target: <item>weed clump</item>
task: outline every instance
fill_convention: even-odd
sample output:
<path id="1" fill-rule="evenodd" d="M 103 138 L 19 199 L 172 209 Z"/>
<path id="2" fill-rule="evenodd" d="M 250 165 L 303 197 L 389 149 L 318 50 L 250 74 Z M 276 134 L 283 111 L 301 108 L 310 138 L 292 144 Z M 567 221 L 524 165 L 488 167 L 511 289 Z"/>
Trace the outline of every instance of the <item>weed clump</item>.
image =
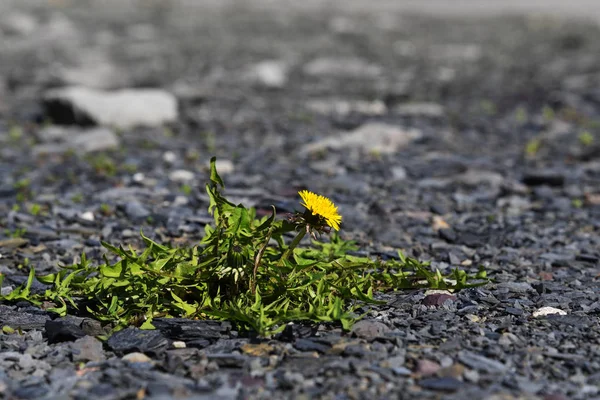
<path id="1" fill-rule="evenodd" d="M 29 292 L 36 272 L 32 268 L 26 285 L 0 298 L 7 301 L 26 300 L 36 304 L 51 302 L 56 306 L 50 310 L 63 315 L 72 311 L 89 315 L 113 325 L 117 329 L 131 325 L 151 329 L 153 317 L 178 317 L 227 320 L 237 324 L 240 329 L 251 329 L 264 336 L 282 331 L 287 323 L 293 321 L 336 322 L 348 329 L 362 316 L 357 313 L 362 306 L 381 303 L 374 298 L 375 292 L 402 289 L 429 288 L 458 290 L 488 283 L 484 270 L 472 276 L 457 268 L 445 277 L 439 270 L 431 271 L 427 264 L 398 253 L 398 259 L 386 261 L 348 254 L 358 249 L 353 242 L 342 240 L 336 231 L 327 242 L 318 241 L 315 234 L 330 233 L 330 228 L 338 230 L 341 219 L 334 204 L 327 198 L 306 191 L 300 192 L 305 210 L 294 214 L 285 219 L 277 219 L 274 207 L 271 215 L 258 219 L 254 209 L 231 203 L 222 194 L 223 182 L 217 172 L 214 157 L 211 161 L 210 180 L 206 187 L 209 198 L 209 212 L 214 216 L 214 225 L 207 225 L 204 237 L 198 246 L 177 248 L 158 243 L 141 234 L 146 247 L 141 254 L 131 248 L 102 243 L 107 250 L 118 257 L 118 261 L 111 263 L 105 254 L 103 263 L 94 266 L 83 253 L 80 263 L 61 267 L 60 272 L 38 277 L 39 281 L 49 286 L 45 293 L 36 295 Z M 312 236 L 311 246 L 305 248 L 297 247 L 307 233 Z M 287 246 L 284 240 L 284 234 L 296 232 L 296 238 Z"/>

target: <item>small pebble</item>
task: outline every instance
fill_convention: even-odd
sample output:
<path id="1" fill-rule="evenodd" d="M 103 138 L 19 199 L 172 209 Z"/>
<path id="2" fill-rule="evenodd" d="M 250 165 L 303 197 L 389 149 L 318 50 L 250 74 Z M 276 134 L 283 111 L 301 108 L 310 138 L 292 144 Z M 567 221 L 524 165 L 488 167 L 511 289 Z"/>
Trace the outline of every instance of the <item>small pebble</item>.
<path id="1" fill-rule="evenodd" d="M 564 311 L 560 309 L 552 307 L 542 307 L 533 312 L 533 317 L 540 317 L 550 315 L 557 315 L 555 314 L 562 315 L 566 315 L 568 314 Z"/>
<path id="2" fill-rule="evenodd" d="M 167 151 L 163 153 L 163 161 L 169 164 L 173 164 L 175 162 L 177 158 L 176 154 L 172 151 Z"/>
<path id="3" fill-rule="evenodd" d="M 186 170 L 175 170 L 169 174 L 169 179 L 174 182 L 178 182 L 182 183 L 184 182 L 188 182 L 194 179 L 195 176 L 194 173 Z"/>
<path id="4" fill-rule="evenodd" d="M 127 361 L 133 363 L 151 363 L 153 362 L 151 358 L 150 358 L 144 354 L 139 352 L 132 352 L 122 357 L 122 360 Z"/>
<path id="5" fill-rule="evenodd" d="M 89 211 L 85 211 L 87 212 L 83 212 L 80 216 L 80 218 L 84 220 L 93 222 L 95 219 L 93 212 Z"/>

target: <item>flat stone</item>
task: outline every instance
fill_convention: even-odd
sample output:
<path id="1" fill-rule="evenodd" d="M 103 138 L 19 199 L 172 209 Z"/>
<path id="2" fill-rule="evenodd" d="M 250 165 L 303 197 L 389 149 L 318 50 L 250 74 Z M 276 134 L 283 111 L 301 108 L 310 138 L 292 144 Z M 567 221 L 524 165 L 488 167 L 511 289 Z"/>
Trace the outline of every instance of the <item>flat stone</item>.
<path id="1" fill-rule="evenodd" d="M 169 175 L 169 179 L 174 182 L 178 182 L 182 183 L 191 181 L 195 178 L 195 174 L 193 172 L 185 170 L 174 170 L 176 171 L 172 171 Z"/>
<path id="2" fill-rule="evenodd" d="M 470 368 L 492 374 L 498 374 L 506 370 L 507 366 L 500 362 L 477 354 L 467 351 L 461 351 L 458 356 L 458 360 L 465 365 Z"/>
<path id="3" fill-rule="evenodd" d="M 450 294 L 442 293 L 435 293 L 427 295 L 423 300 L 422 304 L 426 306 L 442 306 L 447 301 L 451 302 L 457 300 L 456 296 Z"/>
<path id="4" fill-rule="evenodd" d="M 381 74 L 382 70 L 378 65 L 371 64 L 361 59 L 357 58 L 327 57 L 319 57 L 309 62 L 304 66 L 303 70 L 305 74 L 310 76 L 325 77 L 352 78 L 372 78 Z"/>
<path id="5" fill-rule="evenodd" d="M 107 189 L 97 193 L 94 195 L 97 200 L 102 202 L 119 201 L 121 202 L 137 200 L 138 198 L 143 197 L 150 195 L 150 193 L 147 189 L 136 187 L 116 187 L 114 188 Z"/>
<path id="6" fill-rule="evenodd" d="M 112 130 L 103 127 L 91 129 L 82 132 L 74 130 L 70 130 L 70 136 L 66 138 L 67 140 L 60 143 L 48 143 L 37 145 L 32 148 L 32 154 L 35 156 L 49 154 L 60 154 L 69 151 L 74 151 L 81 154 L 85 154 L 94 152 L 110 150 L 118 148 L 120 142 L 118 138 Z"/>
<path id="7" fill-rule="evenodd" d="M 320 353 L 324 353 L 330 350 L 331 346 L 309 339 L 299 338 L 294 343 L 295 348 L 301 351 L 315 351 Z"/>
<path id="8" fill-rule="evenodd" d="M 429 378 L 423 379 L 418 382 L 419 386 L 423 388 L 431 390 L 446 391 L 452 392 L 457 390 L 465 386 L 465 383 L 455 378 L 451 377 L 443 377 L 439 378 Z"/>
<path id="9" fill-rule="evenodd" d="M 130 219 L 135 220 L 141 220 L 147 218 L 151 213 L 144 205 L 139 202 L 135 201 L 131 201 L 125 204 L 125 212 Z"/>
<path id="10" fill-rule="evenodd" d="M 133 363 L 152 363 L 153 361 L 152 359 L 143 353 L 137 352 L 133 352 L 127 354 L 122 357 L 122 360 Z"/>
<path id="11" fill-rule="evenodd" d="M 111 336 L 106 343 L 114 351 L 119 354 L 123 354 L 136 351 L 139 352 L 153 354 L 159 354 L 166 350 L 168 346 L 168 340 L 164 337 L 160 331 L 152 330 L 141 330 L 137 328 L 130 327 L 114 333 Z"/>
<path id="12" fill-rule="evenodd" d="M 422 137 L 422 133 L 418 130 L 414 129 L 405 129 L 397 126 L 376 122 L 373 122 L 362 125 L 353 131 L 332 136 L 304 146 L 300 149 L 300 153 L 304 154 L 316 152 L 328 149 L 340 149 L 345 148 L 362 150 L 368 152 L 375 152 L 385 154 L 391 154 L 406 146 Z"/>
<path id="13" fill-rule="evenodd" d="M 22 247 L 28 244 L 30 240 L 23 238 L 10 238 L 8 239 L 0 240 L 0 248 L 11 249 Z"/>
<path id="14" fill-rule="evenodd" d="M 370 101 L 360 100 L 328 99 L 315 99 L 307 101 L 306 106 L 311 111 L 326 115 L 330 115 L 345 116 L 351 113 L 376 116 L 385 114 L 387 110 L 385 103 L 379 100 Z"/>
<path id="15" fill-rule="evenodd" d="M 404 104 L 400 104 L 395 107 L 394 111 L 402 116 L 421 117 L 436 118 L 440 118 L 444 116 L 445 112 L 444 108 L 442 105 L 435 103 L 406 103 Z"/>
<path id="16" fill-rule="evenodd" d="M 57 124 L 94 124 L 108 126 L 113 126 L 123 129 L 128 129 L 138 126 L 156 126 L 175 121 L 178 116 L 177 100 L 173 95 L 165 91 L 156 89 L 126 89 L 115 91 L 101 91 L 80 86 L 74 86 L 50 90 L 45 93 L 44 100 L 48 115 Z"/>
<path id="17" fill-rule="evenodd" d="M 470 186 L 478 186 L 483 184 L 492 186 L 493 187 L 499 187 L 504 181 L 504 177 L 500 174 L 495 172 L 482 170 L 474 170 L 470 169 L 464 173 L 459 175 L 454 178 L 454 181 L 458 183 Z"/>
<path id="18" fill-rule="evenodd" d="M 36 137 L 39 141 L 43 143 L 47 143 L 65 141 L 71 136 L 77 133 L 74 129 L 68 127 L 56 125 L 51 125 L 49 126 L 43 127 L 37 132 Z"/>
<path id="19" fill-rule="evenodd" d="M 390 368 L 392 369 L 397 368 L 404 367 L 405 362 L 405 358 L 406 359 L 404 354 L 400 354 L 388 358 L 380 362 L 380 366 L 384 368 Z"/>
<path id="20" fill-rule="evenodd" d="M 395 166 L 391 168 L 392 179 L 396 181 L 403 181 L 407 179 L 408 175 L 408 173 L 404 167 L 399 166 Z"/>
<path id="21" fill-rule="evenodd" d="M 82 361 L 86 362 L 88 361 L 97 362 L 105 360 L 105 355 L 103 351 L 103 347 L 102 342 L 95 338 L 87 335 L 83 337 L 74 341 L 71 346 L 73 350 L 73 361 Z"/>
<path id="22" fill-rule="evenodd" d="M 214 354 L 207 354 L 207 358 L 211 361 L 213 361 L 221 368 L 242 368 L 248 363 L 249 357 L 243 355 L 235 354 L 231 354 L 218 353 Z"/>
<path id="23" fill-rule="evenodd" d="M 563 310 L 557 308 L 551 307 L 541 307 L 533 312 L 532 315 L 534 317 L 541 317 L 549 315 L 568 315 L 566 314 L 568 313 Z"/>
<path id="24" fill-rule="evenodd" d="M 216 168 L 220 176 L 221 175 L 225 175 L 233 173 L 235 169 L 234 163 L 230 160 L 224 159 L 217 159 L 215 165 Z"/>
<path id="25" fill-rule="evenodd" d="M 85 336 L 85 332 L 77 325 L 70 321 L 61 319 L 55 320 L 47 320 L 45 324 L 45 329 L 49 344 L 70 341 L 74 341 Z"/>
<path id="26" fill-rule="evenodd" d="M 372 340 L 378 337 L 381 337 L 392 330 L 384 323 L 374 320 L 360 320 L 352 326 L 351 332 L 357 336 L 368 340 Z"/>
<path id="27" fill-rule="evenodd" d="M 120 141 L 113 131 L 107 128 L 97 128 L 88 130 L 80 134 L 75 136 L 69 141 L 69 145 L 74 146 L 75 150 L 86 153 L 116 149 L 120 145 Z"/>
<path id="28" fill-rule="evenodd" d="M 177 160 L 177 155 L 172 151 L 165 151 L 163 154 L 162 158 L 164 162 L 168 164 L 172 164 L 176 162 Z"/>
<path id="29" fill-rule="evenodd" d="M 524 314 L 524 311 L 521 309 L 513 307 L 506 307 L 505 310 L 506 313 L 516 316 L 520 316 Z"/>
<path id="30" fill-rule="evenodd" d="M 85 221 L 93 222 L 95 219 L 94 213 L 91 211 L 85 211 L 79 215 L 80 218 Z"/>
<path id="31" fill-rule="evenodd" d="M 268 88 L 276 89 L 283 88 L 287 82 L 288 78 L 288 66 L 283 60 L 264 60 L 250 67 L 250 68 L 246 75 L 248 79 Z"/>
<path id="32" fill-rule="evenodd" d="M 0 304 L 0 326 L 7 326 L 16 329 L 21 329 L 25 330 L 34 329 L 43 329 L 46 323 L 51 318 L 45 314 L 35 314 L 18 310 L 12 307 Z"/>
<path id="33" fill-rule="evenodd" d="M 436 374 L 441 368 L 440 364 L 434 361 L 426 359 L 422 359 L 417 362 L 416 372 L 419 376 L 424 377 L 428 377 Z"/>
<path id="34" fill-rule="evenodd" d="M 498 288 L 502 288 L 507 289 L 511 292 L 516 293 L 524 293 L 531 292 L 535 290 L 529 283 L 525 282 L 503 282 L 498 284 Z"/>

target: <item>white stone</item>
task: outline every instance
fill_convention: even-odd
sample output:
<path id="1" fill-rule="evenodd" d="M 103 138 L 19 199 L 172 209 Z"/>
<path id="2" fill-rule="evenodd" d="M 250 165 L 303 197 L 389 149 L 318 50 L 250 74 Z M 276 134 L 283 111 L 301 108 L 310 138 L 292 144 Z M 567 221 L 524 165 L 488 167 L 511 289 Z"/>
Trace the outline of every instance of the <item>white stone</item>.
<path id="1" fill-rule="evenodd" d="M 501 174 L 491 171 L 469 169 L 469 170 L 455 177 L 454 181 L 461 184 L 472 186 L 477 186 L 483 184 L 487 184 L 493 187 L 498 187 L 504 182 L 504 178 Z"/>
<path id="2" fill-rule="evenodd" d="M 144 173 L 140 172 L 138 172 L 133 175 L 132 180 L 137 183 L 140 183 L 144 181 L 145 177 Z"/>
<path id="3" fill-rule="evenodd" d="M 408 174 L 405 168 L 401 166 L 395 166 L 391 168 L 392 178 L 397 181 L 402 181 L 407 179 Z"/>
<path id="4" fill-rule="evenodd" d="M 174 182 L 188 182 L 194 179 L 195 176 L 193 172 L 185 170 L 174 170 L 176 171 L 172 171 L 169 175 L 169 179 Z"/>
<path id="5" fill-rule="evenodd" d="M 224 175 L 229 174 L 234 172 L 234 165 L 232 161 L 224 159 L 217 159 L 215 165 L 217 170 L 220 175 Z"/>
<path id="6" fill-rule="evenodd" d="M 79 113 L 100 125 L 113 126 L 126 129 L 138 126 L 159 126 L 165 123 L 176 121 L 178 115 L 177 100 L 173 95 L 165 91 L 157 89 L 126 89 L 115 91 L 102 91 L 79 86 L 71 86 L 47 91 L 43 99 L 48 103 L 55 103 L 68 106 L 74 110 L 75 114 Z"/>
<path id="7" fill-rule="evenodd" d="M 122 357 L 122 360 L 127 361 L 133 363 L 153 363 L 152 359 L 150 358 L 146 355 L 142 353 L 138 352 L 132 352 Z"/>
<path id="8" fill-rule="evenodd" d="M 386 105 L 382 101 L 378 100 L 373 101 L 355 100 L 329 99 L 315 99 L 307 102 L 306 106 L 309 110 L 323 114 L 334 114 L 344 116 L 352 112 L 354 112 L 365 115 L 382 115 L 386 113 L 387 109 Z"/>
<path id="9" fill-rule="evenodd" d="M 303 72 L 310 76 L 321 76 L 347 78 L 372 78 L 380 75 L 382 71 L 381 67 L 377 65 L 369 63 L 361 59 L 355 58 L 331 57 L 320 57 L 308 62 L 304 67 Z"/>
<path id="10" fill-rule="evenodd" d="M 92 211 L 85 211 L 87 212 L 83 212 L 80 216 L 81 219 L 88 221 L 94 221 L 95 219 L 95 217 Z"/>
<path id="11" fill-rule="evenodd" d="M 251 67 L 250 71 L 248 73 L 248 77 L 258 83 L 270 88 L 280 88 L 284 87 L 288 79 L 288 67 L 283 61 L 277 60 L 265 60 Z"/>
<path id="12" fill-rule="evenodd" d="M 405 116 L 418 116 L 434 118 L 438 118 L 443 117 L 445 112 L 443 106 L 436 103 L 407 103 L 398 105 L 395 109 L 396 113 Z"/>
<path id="13" fill-rule="evenodd" d="M 172 343 L 172 347 L 181 349 L 182 348 L 186 348 L 186 343 L 182 341 L 173 341 Z"/>
<path id="14" fill-rule="evenodd" d="M 40 141 L 45 143 L 66 140 L 74 134 L 73 130 L 62 126 L 50 125 L 51 126 L 44 127 L 39 131 L 36 136 Z"/>
<path id="15" fill-rule="evenodd" d="M 58 143 L 46 143 L 37 145 L 32 148 L 32 152 L 34 156 L 42 154 L 57 154 L 72 150 L 78 153 L 87 153 L 114 149 L 118 147 L 120 143 L 119 139 L 113 131 L 104 127 L 99 127 L 82 131 L 77 129 L 70 129 L 58 134 L 59 130 L 55 130 L 51 131 L 55 138 L 59 138 L 60 134 L 62 140 Z"/>
<path id="16" fill-rule="evenodd" d="M 549 315 L 556 315 L 554 314 L 563 315 L 567 315 L 567 313 L 563 310 L 552 307 L 542 307 L 533 312 L 533 317 L 541 317 Z"/>
<path id="17" fill-rule="evenodd" d="M 437 294 L 453 295 L 452 291 L 447 290 L 433 289 L 429 289 L 424 292 L 424 296 L 427 296 Z"/>
<path id="18" fill-rule="evenodd" d="M 173 164 L 177 159 L 177 157 L 175 153 L 171 151 L 166 151 L 163 155 L 163 161 L 169 164 Z"/>
<path id="19" fill-rule="evenodd" d="M 14 289 L 13 286 L 8 285 L 3 287 L 0 290 L 0 295 L 2 296 L 6 296 L 10 294 Z"/>
<path id="20" fill-rule="evenodd" d="M 96 128 L 90 129 L 78 135 L 72 137 L 72 138 L 68 143 L 77 150 L 85 153 L 108 150 L 117 148 L 120 143 L 118 138 L 113 131 L 107 128 L 99 127 L 101 128 Z"/>
<path id="21" fill-rule="evenodd" d="M 323 139 L 319 141 L 305 145 L 300 150 L 301 154 L 311 153 L 321 151 L 327 149 L 335 149 L 346 148 L 363 150 L 369 152 L 375 152 L 385 154 L 391 154 L 408 145 L 412 142 L 422 137 L 421 131 L 414 129 L 406 129 L 398 126 L 376 122 L 372 122 L 363 125 L 348 133 L 344 133 Z"/>
<path id="22" fill-rule="evenodd" d="M 186 205 L 189 203 L 189 199 L 185 196 L 176 196 L 172 204 L 172 205 L 177 207 Z"/>

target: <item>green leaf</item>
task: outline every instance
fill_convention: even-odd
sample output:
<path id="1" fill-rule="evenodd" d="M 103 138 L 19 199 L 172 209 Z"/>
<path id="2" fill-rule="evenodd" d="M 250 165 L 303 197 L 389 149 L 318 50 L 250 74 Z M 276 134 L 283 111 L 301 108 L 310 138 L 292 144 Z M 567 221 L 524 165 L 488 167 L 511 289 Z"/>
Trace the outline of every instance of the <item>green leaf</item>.
<path id="1" fill-rule="evenodd" d="M 217 184 L 223 188 L 224 188 L 224 184 L 220 176 L 218 175 L 216 167 L 216 157 L 213 156 L 210 160 L 210 180 L 213 184 L 217 185 Z"/>
<path id="2" fill-rule="evenodd" d="M 154 241 L 144 235 L 142 231 L 140 231 L 140 235 L 142 238 L 144 242 L 149 249 L 157 249 L 161 252 L 168 252 L 168 247 L 161 245 Z"/>
<path id="3" fill-rule="evenodd" d="M 123 271 L 122 265 L 123 261 L 119 262 L 115 263 L 117 264 L 111 265 L 105 264 L 100 266 L 100 271 L 99 271 L 104 277 L 118 278 L 120 277 Z"/>
<path id="4" fill-rule="evenodd" d="M 107 312 L 110 314 L 115 314 L 117 310 L 118 306 L 119 299 L 117 296 L 113 295 L 111 299 L 111 302 L 109 307 L 108 308 Z"/>
<path id="5" fill-rule="evenodd" d="M 189 316 L 193 314 L 197 311 L 197 307 L 188 303 L 184 301 L 178 296 L 175 293 L 171 292 L 171 295 L 175 301 L 174 305 L 179 308 L 183 310 L 185 312 L 186 316 Z"/>
<path id="6" fill-rule="evenodd" d="M 155 327 L 152 323 L 152 318 L 148 318 L 141 324 L 139 328 L 143 330 L 154 330 L 155 328 Z"/>
<path id="7" fill-rule="evenodd" d="M 67 304 L 62 298 L 58 297 L 55 299 L 61 303 L 61 307 L 48 308 L 47 311 L 53 312 L 58 314 L 62 317 L 66 316 L 67 314 Z"/>

